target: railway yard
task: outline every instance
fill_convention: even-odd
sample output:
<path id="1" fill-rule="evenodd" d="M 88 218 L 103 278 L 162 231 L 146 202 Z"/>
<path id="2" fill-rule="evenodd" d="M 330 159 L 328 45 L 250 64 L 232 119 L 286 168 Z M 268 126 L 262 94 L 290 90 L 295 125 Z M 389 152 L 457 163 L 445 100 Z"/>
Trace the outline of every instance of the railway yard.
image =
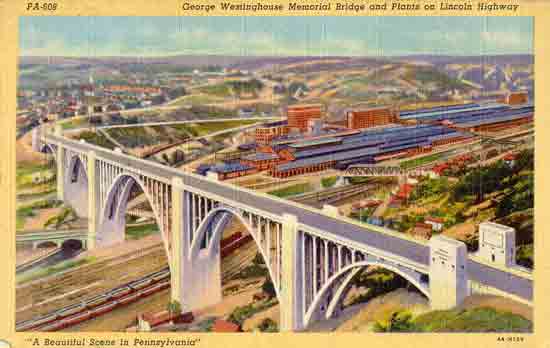
<path id="1" fill-rule="evenodd" d="M 120 254 L 114 257 L 99 260 L 59 274 L 20 285 L 17 292 L 17 330 L 22 331 L 36 330 L 43 331 L 76 330 L 81 331 L 124 330 L 134 322 L 138 314 L 149 311 L 159 311 L 165 309 L 170 299 L 170 275 L 167 266 L 167 259 L 162 244 L 158 243 L 149 247 Z M 222 284 L 225 296 L 234 297 L 243 305 L 249 301 L 249 296 L 238 296 L 243 291 L 235 291 L 243 286 L 250 291 L 257 291 L 262 284 L 257 280 L 240 280 L 238 274 L 256 258 L 257 249 L 251 246 L 251 236 L 241 232 L 243 226 L 233 221 L 226 229 L 221 243 L 222 249 Z M 200 312 L 199 318 L 209 315 L 211 311 L 227 315 L 233 309 L 222 304 L 210 310 L 206 309 Z M 106 318 L 116 318 L 117 328 L 104 324 Z"/>

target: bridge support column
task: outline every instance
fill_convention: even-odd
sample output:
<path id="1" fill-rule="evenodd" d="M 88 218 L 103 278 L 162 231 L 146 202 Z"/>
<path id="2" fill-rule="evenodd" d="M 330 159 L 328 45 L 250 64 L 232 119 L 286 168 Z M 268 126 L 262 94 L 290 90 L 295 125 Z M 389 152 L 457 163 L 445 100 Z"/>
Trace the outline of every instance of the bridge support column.
<path id="1" fill-rule="evenodd" d="M 454 308 L 462 303 L 464 299 L 468 294 L 467 261 L 468 259 L 466 245 L 462 242 L 440 235 L 430 238 L 430 255 L 429 278 L 430 302 L 432 309 L 441 310 Z"/>
<path id="2" fill-rule="evenodd" d="M 222 298 L 220 256 L 219 244 L 215 246 L 211 253 L 208 249 L 201 250 L 191 258 L 191 224 L 193 216 L 190 207 L 189 193 L 185 191 L 182 180 L 178 178 L 172 178 L 172 221 L 170 258 L 171 274 L 171 297 L 180 303 L 183 311 L 190 311 L 206 307 L 220 302 Z"/>
<path id="3" fill-rule="evenodd" d="M 32 135 L 31 142 L 33 151 L 38 152 L 40 152 L 41 148 L 41 141 L 40 136 L 41 128 L 42 127 L 38 126 L 32 129 Z"/>
<path id="4" fill-rule="evenodd" d="M 282 258 L 281 281 L 280 325 L 280 331 L 298 331 L 303 329 L 304 309 L 304 289 L 303 278 L 302 259 L 305 255 L 302 249 L 302 239 L 304 236 L 298 229 L 298 222 L 296 216 L 288 214 L 284 214 L 282 228 Z"/>
<path id="5" fill-rule="evenodd" d="M 57 160 L 56 162 L 57 166 L 56 180 L 57 184 L 57 200 L 65 200 L 65 172 L 64 153 L 65 149 L 61 146 L 57 146 L 57 152 L 56 156 Z"/>
<path id="6" fill-rule="evenodd" d="M 94 249 L 96 245 L 97 230 L 98 218 L 98 207 L 97 190 L 98 184 L 96 176 L 96 155 L 94 151 L 89 151 L 87 155 L 87 160 L 88 190 L 88 236 L 86 244 L 88 250 Z"/>

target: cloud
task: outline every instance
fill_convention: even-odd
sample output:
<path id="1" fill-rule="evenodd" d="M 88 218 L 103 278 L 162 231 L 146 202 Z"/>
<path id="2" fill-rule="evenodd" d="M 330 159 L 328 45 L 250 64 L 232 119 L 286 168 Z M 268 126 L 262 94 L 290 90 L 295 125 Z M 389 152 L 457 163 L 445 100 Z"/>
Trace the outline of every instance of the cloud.
<path id="1" fill-rule="evenodd" d="M 333 21 L 329 32 L 324 24 L 299 22 L 295 25 L 272 23 L 266 24 L 263 30 L 251 24 L 257 30 L 253 31 L 233 23 L 227 26 L 207 26 L 208 22 L 171 25 L 151 19 L 132 22 L 112 18 L 103 23 L 84 24 L 79 31 L 71 30 L 55 23 L 46 26 L 41 22 L 26 20 L 21 28 L 20 55 L 109 56 L 153 56 L 189 54 L 301 56 L 305 55 L 322 56 L 365 56 L 434 53 L 446 54 L 507 53 L 532 52 L 532 33 L 516 31 L 500 26 L 493 31 L 483 29 L 475 18 L 461 21 L 461 27 L 449 24 L 446 18 L 435 18 L 428 27 L 421 21 L 413 28 L 406 29 L 410 25 L 387 19 L 384 24 L 396 30 L 387 30 L 377 22 L 375 27 L 364 24 L 358 27 L 364 30 L 346 30 L 344 21 L 340 30 Z M 72 26 L 79 25 L 72 19 Z"/>

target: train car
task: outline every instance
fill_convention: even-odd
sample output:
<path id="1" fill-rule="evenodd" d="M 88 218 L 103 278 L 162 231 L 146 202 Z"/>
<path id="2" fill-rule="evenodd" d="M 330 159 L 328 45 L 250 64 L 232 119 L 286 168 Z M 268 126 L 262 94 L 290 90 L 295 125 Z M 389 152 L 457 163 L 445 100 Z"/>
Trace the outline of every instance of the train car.
<path id="1" fill-rule="evenodd" d="M 233 234 L 227 238 L 221 240 L 220 244 L 221 248 L 223 248 L 228 245 L 242 237 L 242 231 L 241 233 L 240 231 Z"/>
<path id="2" fill-rule="evenodd" d="M 170 272 L 171 271 L 167 270 L 156 275 L 152 278 L 154 282 L 157 282 L 165 279 L 169 277 L 170 277 Z"/>
<path id="3" fill-rule="evenodd" d="M 110 298 L 110 296 L 106 294 L 102 294 L 92 298 L 91 299 L 86 301 L 86 308 L 91 309 L 102 305 L 106 303 Z"/>
<path id="4" fill-rule="evenodd" d="M 16 331 L 29 331 L 34 329 L 40 326 L 48 324 L 55 320 L 56 320 L 56 314 L 52 314 L 52 315 L 47 316 L 48 320 L 42 320 L 45 318 L 40 318 L 36 320 L 34 319 L 28 320 L 19 324 L 16 324 Z"/>
<path id="5" fill-rule="evenodd" d="M 142 290 L 141 291 L 141 296 L 147 296 L 160 291 L 169 287 L 170 286 L 170 282 L 169 281 L 166 281 L 159 283 L 149 288 Z"/>
<path id="6" fill-rule="evenodd" d="M 153 278 L 147 278 L 145 279 L 139 280 L 130 284 L 129 285 L 130 288 L 134 290 L 139 290 L 144 288 L 148 286 L 154 282 Z"/>
<path id="7" fill-rule="evenodd" d="M 111 301 L 90 311 L 91 315 L 90 318 L 92 318 L 109 312 L 113 310 L 117 305 L 117 301 Z"/>
<path id="8" fill-rule="evenodd" d="M 118 302 L 118 305 L 126 305 L 133 302 L 137 301 L 140 297 L 140 293 L 136 292 L 119 299 L 117 302 Z"/>
<path id="9" fill-rule="evenodd" d="M 114 290 L 110 292 L 111 299 L 118 299 L 132 292 L 132 290 L 129 286 L 125 286 L 125 287 Z"/>
<path id="10" fill-rule="evenodd" d="M 37 331 L 44 332 L 51 332 L 58 331 L 66 327 L 65 325 L 66 325 L 63 320 L 58 320 L 60 321 L 55 321 L 51 323 L 41 327 L 37 329 Z"/>
<path id="11" fill-rule="evenodd" d="M 80 312 L 86 309 L 86 305 L 83 303 L 77 303 L 79 304 L 72 305 L 68 307 L 63 308 L 60 310 L 56 312 L 58 316 L 58 319 L 62 319 Z"/>
<path id="12" fill-rule="evenodd" d="M 89 319 L 92 317 L 92 312 L 87 310 L 82 313 L 73 316 L 65 319 L 63 321 L 64 327 L 68 327 L 71 326 L 76 325 Z"/>
<path id="13" fill-rule="evenodd" d="M 28 330 L 36 328 L 40 326 L 47 325 L 57 320 L 57 315 L 56 313 L 52 313 L 52 314 L 45 316 L 35 320 L 32 320 L 32 322 L 25 326 L 28 328 L 24 330 Z"/>
<path id="14" fill-rule="evenodd" d="M 238 248 L 247 243 L 253 240 L 253 236 L 249 234 L 245 236 L 240 238 L 241 239 L 236 240 L 222 249 L 220 253 L 222 258 L 226 257 Z"/>
<path id="15" fill-rule="evenodd" d="M 403 152 L 391 153 L 390 153 L 386 155 L 375 156 L 374 159 L 375 162 L 377 162 L 390 159 L 402 158 L 407 156 L 407 151 L 401 151 Z"/>

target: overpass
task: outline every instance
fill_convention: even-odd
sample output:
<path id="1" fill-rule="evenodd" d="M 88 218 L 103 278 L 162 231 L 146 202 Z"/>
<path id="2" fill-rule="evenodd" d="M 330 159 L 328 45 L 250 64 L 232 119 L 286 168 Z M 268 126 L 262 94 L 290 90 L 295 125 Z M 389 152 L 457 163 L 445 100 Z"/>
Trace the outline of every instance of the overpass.
<path id="1" fill-rule="evenodd" d="M 321 210 L 231 185 L 212 178 L 196 175 L 79 141 L 64 138 L 58 126 L 53 134 L 32 133 L 37 138 L 33 143 L 34 150 L 52 152 L 57 164 L 57 197 L 70 203 L 79 215 L 88 217 L 87 248 L 104 247 L 124 240 L 125 216 L 131 191 L 138 186 L 149 200 L 163 239 L 172 274 L 171 297 L 181 303 L 183 311 L 193 310 L 217 303 L 221 300 L 220 248 L 219 241 L 224 228 L 231 217 L 235 217 L 249 230 L 266 262 L 281 308 L 281 329 L 288 331 L 302 330 L 313 322 L 338 315 L 344 298 L 354 277 L 367 267 L 376 266 L 391 270 L 407 279 L 429 298 L 434 309 L 451 308 L 459 304 L 469 293 L 472 283 L 528 302 L 532 301 L 533 287 L 531 276 L 467 256 L 465 244 L 445 237 L 434 237 L 429 243 L 418 241 L 391 230 L 364 224 Z"/>
<path id="2" fill-rule="evenodd" d="M 58 248 L 62 246 L 65 241 L 72 240 L 76 240 L 81 242 L 83 248 L 86 248 L 86 244 L 88 237 L 88 231 L 85 229 L 76 229 L 72 230 L 51 230 L 31 231 L 19 232 L 16 236 L 16 244 L 27 244 L 32 243 L 33 248 L 39 247 L 43 244 L 50 242 L 55 243 Z"/>

